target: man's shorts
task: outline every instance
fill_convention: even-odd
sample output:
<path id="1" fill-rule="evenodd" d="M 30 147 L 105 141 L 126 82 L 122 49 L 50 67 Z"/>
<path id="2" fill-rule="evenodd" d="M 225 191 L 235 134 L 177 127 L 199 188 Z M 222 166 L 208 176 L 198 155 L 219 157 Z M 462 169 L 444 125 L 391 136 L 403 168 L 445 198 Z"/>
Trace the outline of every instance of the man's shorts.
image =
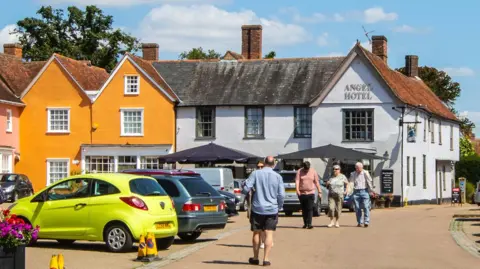
<path id="1" fill-rule="evenodd" d="M 272 215 L 261 215 L 257 214 L 252 211 L 250 217 L 251 231 L 275 231 L 278 223 L 278 214 Z"/>

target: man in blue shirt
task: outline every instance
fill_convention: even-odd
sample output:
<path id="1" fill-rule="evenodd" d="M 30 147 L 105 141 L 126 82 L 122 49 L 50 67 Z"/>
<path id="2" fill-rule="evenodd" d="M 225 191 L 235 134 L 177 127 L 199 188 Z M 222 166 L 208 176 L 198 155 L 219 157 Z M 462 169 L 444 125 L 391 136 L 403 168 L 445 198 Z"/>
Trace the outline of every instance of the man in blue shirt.
<path id="1" fill-rule="evenodd" d="M 279 209 L 282 209 L 285 196 L 285 192 L 282 178 L 278 173 L 273 170 L 275 163 L 273 156 L 267 156 L 264 161 L 265 165 L 263 169 L 254 171 L 246 181 L 243 191 L 244 194 L 248 194 L 253 187 L 254 190 L 252 198 L 251 213 L 250 217 L 251 229 L 253 233 L 253 245 L 254 257 L 249 259 L 249 263 L 255 265 L 259 264 L 260 237 L 263 231 L 266 236 L 265 241 L 264 266 L 270 265 L 269 256 L 271 250 L 273 239 L 273 233 L 276 229 L 278 222 L 278 215 Z"/>

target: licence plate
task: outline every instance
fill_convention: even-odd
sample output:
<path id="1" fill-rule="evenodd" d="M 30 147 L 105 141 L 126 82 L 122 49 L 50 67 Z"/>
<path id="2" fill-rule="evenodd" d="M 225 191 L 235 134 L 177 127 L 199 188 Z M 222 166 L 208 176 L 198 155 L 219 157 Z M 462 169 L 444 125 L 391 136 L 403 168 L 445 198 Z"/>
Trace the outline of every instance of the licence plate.
<path id="1" fill-rule="evenodd" d="M 286 192 L 291 193 L 295 193 L 296 191 L 296 189 L 286 189 Z"/>
<path id="2" fill-rule="evenodd" d="M 157 230 L 164 229 L 168 229 L 169 227 L 169 223 L 159 223 L 155 224 L 155 226 Z"/>
<path id="3" fill-rule="evenodd" d="M 204 206 L 204 211 L 207 212 L 216 212 L 217 210 L 217 206 Z"/>

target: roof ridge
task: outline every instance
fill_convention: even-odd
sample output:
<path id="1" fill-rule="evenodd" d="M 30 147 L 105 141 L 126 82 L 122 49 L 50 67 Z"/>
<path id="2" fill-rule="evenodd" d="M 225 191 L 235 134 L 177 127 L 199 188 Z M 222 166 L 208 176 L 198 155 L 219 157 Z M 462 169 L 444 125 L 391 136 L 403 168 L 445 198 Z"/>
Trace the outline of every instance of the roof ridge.
<path id="1" fill-rule="evenodd" d="M 232 60 L 230 61 L 245 62 L 250 62 L 271 61 L 285 61 L 306 60 L 331 59 L 337 59 L 344 58 L 347 56 L 322 56 L 318 57 L 297 57 L 287 58 L 259 59 L 242 59 Z M 156 63 L 166 63 L 176 62 L 180 63 L 185 62 L 222 62 L 222 60 L 220 59 L 189 59 L 185 60 L 157 60 L 151 61 L 149 62 Z"/>

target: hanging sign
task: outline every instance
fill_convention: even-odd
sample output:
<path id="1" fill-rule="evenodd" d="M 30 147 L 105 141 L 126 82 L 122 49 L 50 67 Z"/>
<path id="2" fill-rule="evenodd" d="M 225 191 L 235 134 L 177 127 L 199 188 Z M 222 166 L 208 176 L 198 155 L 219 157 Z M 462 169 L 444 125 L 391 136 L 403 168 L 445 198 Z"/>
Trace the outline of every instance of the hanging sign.
<path id="1" fill-rule="evenodd" d="M 414 125 L 408 125 L 407 128 L 407 142 L 411 143 L 415 143 L 416 141 L 416 126 Z"/>

